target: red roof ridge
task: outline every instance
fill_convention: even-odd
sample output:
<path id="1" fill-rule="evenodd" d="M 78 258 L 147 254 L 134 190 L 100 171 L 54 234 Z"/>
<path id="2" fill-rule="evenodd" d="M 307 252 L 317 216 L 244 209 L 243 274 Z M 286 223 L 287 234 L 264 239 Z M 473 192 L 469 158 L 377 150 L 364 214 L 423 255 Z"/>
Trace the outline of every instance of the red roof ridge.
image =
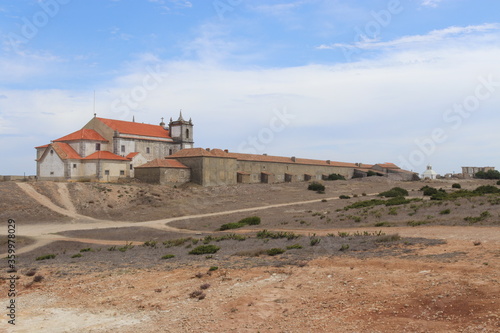
<path id="1" fill-rule="evenodd" d="M 151 161 L 137 167 L 135 168 L 153 168 L 157 167 L 172 168 L 183 168 L 190 169 L 187 166 L 175 159 L 155 159 Z"/>
<path id="2" fill-rule="evenodd" d="M 115 160 L 128 161 L 130 160 L 126 158 L 112 153 L 108 151 L 97 151 L 92 154 L 82 159 L 87 160 Z"/>
<path id="3" fill-rule="evenodd" d="M 58 139 L 52 141 L 55 141 L 53 142 L 64 141 L 89 140 L 95 141 L 99 141 L 108 142 L 105 138 L 101 136 L 98 132 L 92 129 L 81 129 L 79 130 L 74 132 Z"/>
<path id="4" fill-rule="evenodd" d="M 103 118 L 96 118 L 106 125 L 114 130 L 124 134 L 128 134 L 135 135 L 171 139 L 170 134 L 168 130 L 159 125 L 155 125 L 118 120 Z"/>

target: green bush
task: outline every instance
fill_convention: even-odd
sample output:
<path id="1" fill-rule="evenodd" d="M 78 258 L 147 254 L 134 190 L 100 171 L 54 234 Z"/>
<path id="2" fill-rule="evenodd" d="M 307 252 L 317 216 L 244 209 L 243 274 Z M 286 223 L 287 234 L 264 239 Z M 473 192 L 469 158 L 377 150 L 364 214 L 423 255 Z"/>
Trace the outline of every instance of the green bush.
<path id="1" fill-rule="evenodd" d="M 386 201 L 385 204 L 387 206 L 392 206 L 406 204 L 411 202 L 412 201 L 401 196 L 397 196 L 399 197 L 394 197 Z"/>
<path id="2" fill-rule="evenodd" d="M 487 172 L 481 171 L 477 172 L 474 177 L 480 179 L 500 179 L 500 172 L 496 170 L 488 170 Z"/>
<path id="3" fill-rule="evenodd" d="M 285 252 L 286 250 L 279 248 L 273 248 L 266 251 L 266 252 L 269 256 L 273 256 L 281 254 Z"/>
<path id="4" fill-rule="evenodd" d="M 342 199 L 350 199 L 350 196 L 344 195 L 340 195 L 339 198 Z"/>
<path id="5" fill-rule="evenodd" d="M 446 209 L 441 211 L 440 212 L 439 214 L 443 215 L 447 215 L 451 213 L 451 210 L 450 209 Z"/>
<path id="6" fill-rule="evenodd" d="M 245 226 L 246 224 L 238 222 L 234 222 L 230 223 L 224 224 L 218 229 L 221 231 L 223 231 L 228 230 L 241 228 Z"/>
<path id="7" fill-rule="evenodd" d="M 454 188 L 461 189 L 461 185 L 458 183 L 454 183 L 453 185 L 452 183 L 452 188 Z"/>
<path id="8" fill-rule="evenodd" d="M 496 183 L 496 185 L 500 185 L 500 181 L 499 179 Z"/>
<path id="9" fill-rule="evenodd" d="M 170 259 L 175 257 L 175 255 L 171 254 L 167 254 L 163 256 L 162 255 L 161 259 Z"/>
<path id="10" fill-rule="evenodd" d="M 345 180 L 345 177 L 339 174 L 338 174 L 332 173 L 334 174 L 330 174 L 327 178 L 327 180 Z"/>
<path id="11" fill-rule="evenodd" d="M 324 192 L 325 190 L 325 186 L 322 184 L 317 182 L 313 182 L 308 185 L 308 190 L 310 190 L 320 192 Z"/>
<path id="12" fill-rule="evenodd" d="M 261 239 L 269 238 L 274 239 L 287 238 L 287 240 L 295 239 L 300 237 L 300 235 L 295 234 L 292 232 L 272 232 L 267 230 L 263 230 L 258 232 L 256 236 Z"/>
<path id="13" fill-rule="evenodd" d="M 42 260 L 54 259 L 57 256 L 54 254 L 48 254 L 46 255 L 37 257 L 36 259 L 37 261 Z"/>
<path id="14" fill-rule="evenodd" d="M 394 187 L 388 191 L 383 192 L 379 194 L 379 196 L 388 197 L 402 197 L 407 196 L 409 195 L 408 191 L 402 188 L 398 187 Z"/>
<path id="15" fill-rule="evenodd" d="M 252 217 L 247 217 L 240 220 L 239 223 L 243 223 L 249 225 L 258 225 L 262 222 L 261 221 L 260 217 L 256 216 L 250 216 Z"/>
<path id="16" fill-rule="evenodd" d="M 74 255 L 70 257 L 72 258 L 78 258 L 82 257 L 82 254 L 80 253 L 76 254 L 74 254 Z"/>
<path id="17" fill-rule="evenodd" d="M 209 269 L 209 271 L 214 271 L 218 270 L 218 266 L 211 266 Z"/>
<path id="18" fill-rule="evenodd" d="M 287 246 L 287 249 L 302 249 L 303 247 L 299 244 L 295 244 L 293 245 Z"/>
<path id="19" fill-rule="evenodd" d="M 492 185 L 482 185 L 484 186 L 480 186 L 473 191 L 474 193 L 481 194 L 491 194 L 500 193 L 500 189 Z"/>
<path id="20" fill-rule="evenodd" d="M 241 219 L 240 221 L 231 223 L 224 224 L 218 229 L 221 231 L 241 228 L 247 225 L 258 225 L 262 222 L 261 221 L 260 217 L 255 216 L 249 217 Z"/>
<path id="21" fill-rule="evenodd" d="M 210 244 L 208 245 L 201 245 L 195 248 L 188 253 L 194 255 L 211 254 L 215 253 L 221 248 L 214 245 Z"/>

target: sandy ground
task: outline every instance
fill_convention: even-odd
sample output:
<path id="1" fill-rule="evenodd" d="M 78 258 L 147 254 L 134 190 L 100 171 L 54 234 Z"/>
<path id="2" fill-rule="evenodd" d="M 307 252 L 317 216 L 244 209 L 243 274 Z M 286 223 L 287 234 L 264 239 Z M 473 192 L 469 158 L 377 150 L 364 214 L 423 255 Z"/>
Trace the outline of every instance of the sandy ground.
<path id="1" fill-rule="evenodd" d="M 305 184 L 253 185 L 222 188 L 202 188 L 194 186 L 178 189 L 135 184 L 0 183 L 0 215 L 2 219 L 15 218 L 19 240 L 16 288 L 16 326 L 9 325 L 4 314 L 0 320 L 0 332 L 371 332 L 498 332 L 500 328 L 500 257 L 499 206 L 493 198 L 466 200 L 443 204 L 399 207 L 396 215 L 388 209 L 344 211 L 343 207 L 355 201 L 371 199 L 370 195 L 398 185 L 410 190 L 410 197 L 419 198 L 422 182 L 395 183 L 380 179 L 328 183 L 324 196 L 305 189 Z M 139 245 L 150 239 L 161 241 L 183 237 L 202 238 L 208 235 L 220 236 L 216 229 L 221 225 L 249 215 L 260 215 L 263 223 L 234 231 L 251 238 L 243 242 L 229 241 L 217 243 L 222 249 L 212 257 L 199 256 L 192 260 L 184 246 L 166 249 L 162 246 L 152 249 Z M 240 257 L 233 253 L 255 247 L 284 247 L 296 243 L 301 243 L 304 249 L 290 250 L 279 256 Z M 376 243 L 374 236 L 340 238 L 338 232 L 381 232 L 401 235 L 403 239 L 389 243 Z M 303 235 L 296 241 L 255 239 L 255 232 L 262 229 L 287 231 Z M 463 222 L 465 216 L 476 216 L 487 210 L 491 216 L 473 226 Z M 2 279 L 0 283 L 0 304 L 8 304 L 9 281 Z M 105 250 L 114 246 L 122 246 L 126 243 L 136 246 L 125 252 Z M 35 261 L 34 257 L 49 253 L 58 254 L 55 260 Z M 313 247 L 308 244 L 311 234 L 322 238 L 321 244 Z M 471 189 L 486 182 L 462 181 L 462 187 Z M 160 260 L 158 255 L 170 252 L 177 254 L 172 261 Z M 83 258 L 70 258 L 82 248 L 92 248 L 92 252 L 83 252 Z M 438 182 L 431 185 L 451 190 L 451 182 Z M 427 221 L 418 227 L 407 227 L 407 221 Z M 339 244 L 351 244 L 348 251 L 339 251 Z M 359 197 L 346 200 L 337 199 L 341 194 Z M 0 252 L 5 256 L 6 244 L 2 241 Z M 452 211 L 445 216 L 439 214 L 444 208 Z M 41 282 L 33 282 L 34 276 L 41 276 Z M 384 227 L 374 227 L 380 222 L 387 222 Z M 31 269 L 36 270 L 33 276 L 26 276 Z M 0 234 L 6 235 L 6 224 Z"/>

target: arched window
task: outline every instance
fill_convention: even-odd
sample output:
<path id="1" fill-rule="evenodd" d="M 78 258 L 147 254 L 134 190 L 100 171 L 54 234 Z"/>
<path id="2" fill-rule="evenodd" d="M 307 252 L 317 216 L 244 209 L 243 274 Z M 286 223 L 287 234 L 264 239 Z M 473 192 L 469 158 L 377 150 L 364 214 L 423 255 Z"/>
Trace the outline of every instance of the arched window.
<path id="1" fill-rule="evenodd" d="M 189 133 L 190 135 L 189 130 L 189 129 L 186 129 L 186 138 L 189 139 Z"/>

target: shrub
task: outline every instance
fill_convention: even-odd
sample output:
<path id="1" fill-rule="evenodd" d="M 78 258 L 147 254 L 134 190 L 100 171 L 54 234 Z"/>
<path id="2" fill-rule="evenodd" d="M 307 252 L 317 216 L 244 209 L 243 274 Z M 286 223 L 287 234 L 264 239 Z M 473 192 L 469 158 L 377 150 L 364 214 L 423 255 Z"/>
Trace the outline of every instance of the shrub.
<path id="1" fill-rule="evenodd" d="M 300 235 L 295 234 L 292 232 L 273 232 L 266 230 L 262 230 L 257 233 L 257 238 L 266 239 L 264 238 L 278 239 L 282 238 L 286 238 L 289 240 L 298 238 Z"/>
<path id="2" fill-rule="evenodd" d="M 175 257 L 175 255 L 171 254 L 167 254 L 163 256 L 162 255 L 161 259 L 170 259 Z"/>
<path id="3" fill-rule="evenodd" d="M 203 283 L 200 287 L 201 290 L 205 290 L 209 288 L 210 286 L 210 284 L 206 283 L 204 285 Z"/>
<path id="4" fill-rule="evenodd" d="M 310 190 L 320 192 L 324 192 L 325 190 L 325 186 L 322 184 L 317 182 L 313 182 L 308 185 L 308 190 Z"/>
<path id="5" fill-rule="evenodd" d="M 316 237 L 311 237 L 310 240 L 310 246 L 314 246 L 320 243 L 321 241 L 321 239 Z"/>
<path id="6" fill-rule="evenodd" d="M 437 191 L 435 194 L 431 195 L 431 200 L 445 200 L 449 198 L 449 197 L 447 193 L 442 191 Z"/>
<path id="7" fill-rule="evenodd" d="M 244 218 L 237 222 L 229 223 L 223 225 L 218 229 L 221 231 L 233 229 L 236 229 L 244 227 L 246 225 L 259 225 L 261 221 L 260 217 L 254 216 L 250 217 Z"/>
<path id="8" fill-rule="evenodd" d="M 342 199 L 350 199 L 350 196 L 344 195 L 340 195 L 339 198 Z"/>
<path id="9" fill-rule="evenodd" d="M 340 249 L 338 250 L 340 251 L 344 251 L 348 250 L 350 246 L 348 245 L 350 244 L 342 244 Z"/>
<path id="10" fill-rule="evenodd" d="M 156 248 L 157 242 L 158 241 L 150 240 L 145 242 L 144 242 L 143 246 L 145 247 L 149 247 Z"/>
<path id="11" fill-rule="evenodd" d="M 230 223 L 224 224 L 218 229 L 221 231 L 229 230 L 232 229 L 236 229 L 244 227 L 246 224 L 238 222 L 234 222 Z"/>
<path id="12" fill-rule="evenodd" d="M 36 273 L 36 269 L 30 269 L 29 271 L 24 274 L 27 276 L 34 276 Z"/>
<path id="13" fill-rule="evenodd" d="M 453 185 L 452 183 L 452 188 L 454 188 L 461 189 L 461 185 L 458 183 L 454 183 Z"/>
<path id="14" fill-rule="evenodd" d="M 491 213 L 487 212 L 489 211 L 485 211 L 481 213 L 479 217 L 467 217 L 463 219 L 471 224 L 479 222 L 484 220 L 488 218 L 489 217 L 491 217 Z"/>
<path id="15" fill-rule="evenodd" d="M 295 244 L 293 245 L 287 246 L 287 249 L 302 249 L 303 247 L 299 244 Z"/>
<path id="16" fill-rule="evenodd" d="M 499 179 L 496 183 L 496 185 L 500 185 L 500 181 Z"/>
<path id="17" fill-rule="evenodd" d="M 83 248 L 85 249 L 81 249 L 80 252 L 89 252 L 93 250 L 90 248 Z"/>
<path id="18" fill-rule="evenodd" d="M 195 248 L 188 253 L 194 255 L 211 254 L 215 253 L 221 248 L 214 245 L 210 244 L 208 245 L 201 245 Z"/>
<path id="19" fill-rule="evenodd" d="M 339 174 L 338 174 L 332 173 L 334 174 L 330 174 L 327 178 L 327 180 L 345 180 L 345 177 Z"/>
<path id="20" fill-rule="evenodd" d="M 414 227 L 427 224 L 431 222 L 428 221 L 408 221 L 407 224 L 409 226 Z"/>
<path id="21" fill-rule="evenodd" d="M 473 192 L 481 195 L 484 194 L 491 194 L 500 193 L 500 189 L 492 185 L 484 185 L 476 188 Z"/>
<path id="22" fill-rule="evenodd" d="M 248 225 L 259 225 L 261 221 L 260 217 L 256 216 L 250 216 L 252 217 L 247 217 L 240 220 L 239 223 L 244 223 Z"/>
<path id="23" fill-rule="evenodd" d="M 425 185 L 424 187 L 420 188 L 420 191 L 423 191 L 423 195 L 426 196 L 432 196 L 432 195 L 437 193 L 439 191 L 436 188 Z"/>
<path id="24" fill-rule="evenodd" d="M 374 226 L 377 227 L 389 227 L 390 225 L 390 223 L 386 222 L 378 222 L 377 224 L 376 222 Z"/>
<path id="25" fill-rule="evenodd" d="M 70 257 L 72 258 L 78 258 L 82 257 L 82 254 L 80 253 L 76 254 L 74 254 L 74 255 Z"/>
<path id="26" fill-rule="evenodd" d="M 389 242 L 398 241 L 402 238 L 398 235 L 400 234 L 391 234 L 393 235 L 388 235 L 380 236 L 374 241 L 378 242 Z"/>
<path id="27" fill-rule="evenodd" d="M 54 259 L 57 256 L 54 254 L 48 254 L 46 255 L 37 257 L 36 259 L 37 261 L 42 260 Z"/>
<path id="28" fill-rule="evenodd" d="M 41 275 L 37 275 L 33 278 L 33 282 L 39 283 L 40 282 L 45 278 Z"/>
<path id="29" fill-rule="evenodd" d="M 398 197 L 395 197 L 388 200 L 385 203 L 386 206 L 392 206 L 406 204 L 411 202 L 412 201 L 401 196 Z"/>
<path id="30" fill-rule="evenodd" d="M 451 210 L 450 209 L 446 209 L 439 212 L 441 213 L 438 214 L 445 215 L 450 214 L 451 212 Z"/>
<path id="31" fill-rule="evenodd" d="M 388 191 L 383 192 L 379 194 L 379 196 L 388 197 L 402 197 L 407 196 L 409 195 L 408 191 L 402 188 L 398 187 L 394 187 Z"/>
<path id="32" fill-rule="evenodd" d="M 281 254 L 285 252 L 286 250 L 279 248 L 273 248 L 266 251 L 266 252 L 269 256 L 273 256 Z"/>
<path id="33" fill-rule="evenodd" d="M 187 242 L 187 241 L 191 241 L 193 239 L 190 237 L 188 238 L 183 238 L 171 240 L 164 241 L 163 243 L 166 248 L 169 248 L 175 246 L 180 246 Z"/>
<path id="34" fill-rule="evenodd" d="M 484 171 L 480 171 L 475 174 L 474 177 L 480 179 L 500 179 L 500 172 L 496 170 L 489 170 L 485 172 Z"/>
<path id="35" fill-rule="evenodd" d="M 209 271 L 214 271 L 218 270 L 218 266 L 211 266 L 209 269 Z"/>

